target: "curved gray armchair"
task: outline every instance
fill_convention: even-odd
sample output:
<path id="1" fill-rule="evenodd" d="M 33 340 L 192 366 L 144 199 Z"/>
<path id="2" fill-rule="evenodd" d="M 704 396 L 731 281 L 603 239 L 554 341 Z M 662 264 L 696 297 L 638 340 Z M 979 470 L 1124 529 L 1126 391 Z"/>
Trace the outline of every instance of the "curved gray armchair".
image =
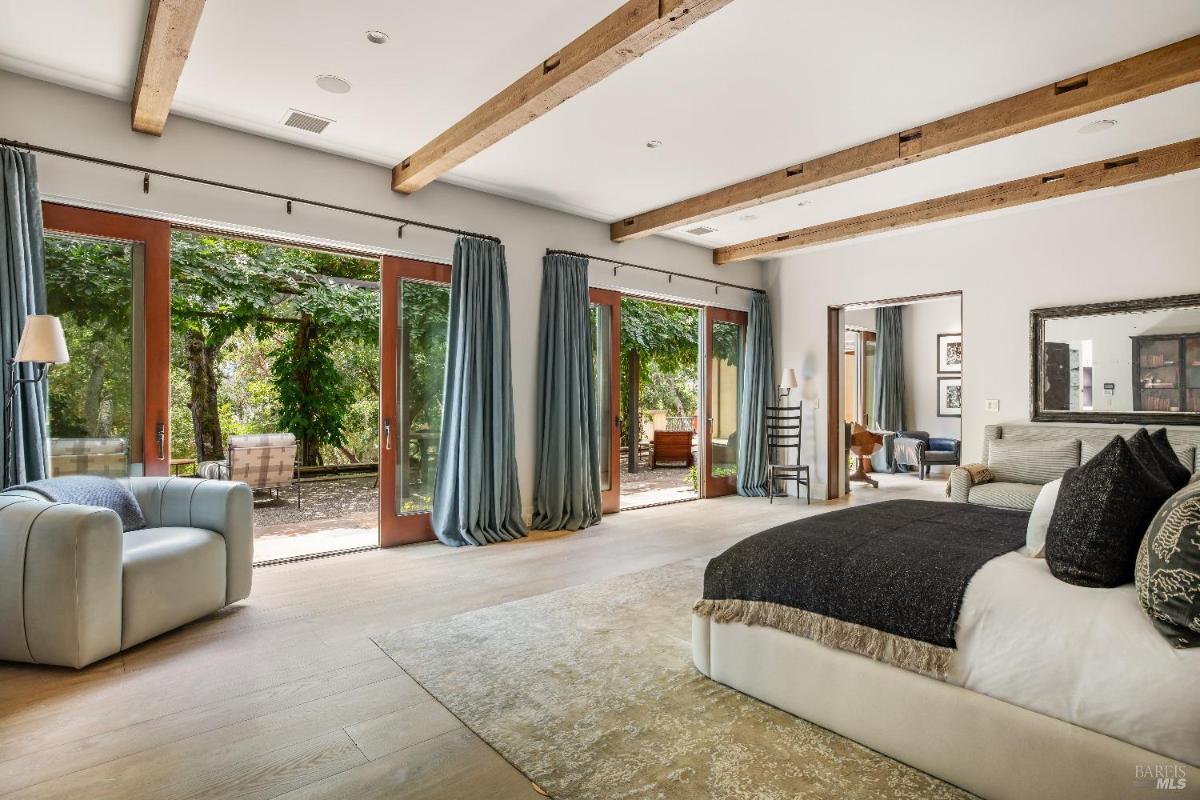
<path id="1" fill-rule="evenodd" d="M 140 505 L 148 527 L 123 533 L 118 514 L 105 508 L 50 502 L 35 493 L 11 490 L 0 494 L 0 659 L 80 668 L 248 597 L 251 589 L 253 548 L 251 491 L 242 483 L 182 478 L 123 478 Z"/>

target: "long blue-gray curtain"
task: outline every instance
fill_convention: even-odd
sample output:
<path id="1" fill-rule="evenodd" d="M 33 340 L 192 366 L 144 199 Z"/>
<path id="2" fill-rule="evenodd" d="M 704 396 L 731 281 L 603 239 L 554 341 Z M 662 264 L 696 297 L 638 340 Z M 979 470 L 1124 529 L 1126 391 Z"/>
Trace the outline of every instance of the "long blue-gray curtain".
<path id="1" fill-rule="evenodd" d="M 511 379 L 509 293 L 504 249 L 502 243 L 460 235 L 455 244 L 452 268 L 442 427 L 431 523 L 439 540 L 450 546 L 479 545 L 524 537 L 515 448 L 514 416 Z"/>
<path id="2" fill-rule="evenodd" d="M 875 314 L 876 328 L 875 389 L 873 401 L 874 415 L 871 425 L 877 429 L 895 432 L 904 430 L 904 399 L 905 387 L 903 361 L 902 306 L 885 306 L 877 309 Z M 882 471 L 890 471 L 891 467 L 885 448 L 881 448 L 872 459 L 873 468 Z"/>
<path id="3" fill-rule="evenodd" d="M 27 314 L 44 314 L 46 309 L 42 212 L 35 156 L 0 145 L 0 358 L 5 392 L 11 376 L 6 361 L 14 356 Z M 47 477 L 49 473 L 47 456 L 48 410 L 46 382 L 22 384 L 13 402 L 13 446 L 11 454 L 0 436 L 0 453 L 10 466 L 10 479 L 22 483 Z M 35 378 L 35 367 L 31 364 L 19 364 L 19 377 Z M 3 404 L 0 404 L 0 431 L 4 430 L 9 420 L 3 419 Z"/>
<path id="4" fill-rule="evenodd" d="M 745 351 L 742 370 L 741 405 L 739 412 L 737 456 L 737 491 L 740 496 L 765 496 L 767 492 L 767 465 L 769 457 L 765 433 L 765 408 L 776 403 L 776 391 L 773 376 L 774 361 L 772 331 L 769 303 L 766 293 L 754 293 L 751 298 L 748 319 Z"/>
<path id="5" fill-rule="evenodd" d="M 574 256 L 554 254 L 544 256 L 539 338 L 538 431 L 533 527 L 542 530 L 580 530 L 601 521 L 601 498 L 599 424 L 592 354 L 592 333 L 588 287 L 588 259 Z"/>

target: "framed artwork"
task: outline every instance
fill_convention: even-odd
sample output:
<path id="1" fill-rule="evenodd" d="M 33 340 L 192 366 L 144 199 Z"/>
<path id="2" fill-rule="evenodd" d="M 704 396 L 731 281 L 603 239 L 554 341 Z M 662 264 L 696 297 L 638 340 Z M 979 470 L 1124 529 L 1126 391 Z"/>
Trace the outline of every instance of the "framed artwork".
<path id="1" fill-rule="evenodd" d="M 961 373 L 963 356 L 962 334 L 953 334 L 947 333 L 937 335 L 938 352 L 937 357 L 938 361 L 937 368 L 937 373 Z"/>
<path id="2" fill-rule="evenodd" d="M 961 417 L 962 401 L 962 378 L 953 376 L 938 376 L 938 400 L 938 417 Z"/>

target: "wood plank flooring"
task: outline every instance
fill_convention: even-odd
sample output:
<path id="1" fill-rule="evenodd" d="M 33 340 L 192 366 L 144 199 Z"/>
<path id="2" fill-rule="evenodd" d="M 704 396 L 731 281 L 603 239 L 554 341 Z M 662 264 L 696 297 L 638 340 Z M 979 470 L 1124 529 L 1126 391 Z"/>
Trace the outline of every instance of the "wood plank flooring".
<path id="1" fill-rule="evenodd" d="M 848 500 L 808 508 L 801 502 L 730 497 L 633 511 L 606 517 L 603 524 L 576 534 L 535 533 L 530 539 L 472 550 L 425 544 L 255 570 L 253 596 L 231 608 L 81 671 L 0 662 L 0 797 L 185 800 L 196 798 L 500 798 L 538 798 L 529 781 L 462 725 L 379 650 L 368 637 L 405 626 L 694 557 L 710 557 L 745 536 L 787 520 L 856 503 L 901 497 L 939 499 L 945 484 L 906 476 L 885 476 L 881 490 L 857 489 Z"/>

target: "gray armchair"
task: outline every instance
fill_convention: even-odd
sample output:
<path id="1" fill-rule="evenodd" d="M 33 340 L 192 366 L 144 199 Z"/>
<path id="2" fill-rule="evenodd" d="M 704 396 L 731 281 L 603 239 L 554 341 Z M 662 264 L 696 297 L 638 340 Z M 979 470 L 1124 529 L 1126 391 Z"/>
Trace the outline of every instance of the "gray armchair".
<path id="1" fill-rule="evenodd" d="M 903 465 L 915 469 L 922 481 L 929 476 L 931 467 L 937 465 L 956 467 L 961 464 L 961 441 L 957 439 L 932 437 L 925 431 L 902 431 L 897 433 L 894 445 L 894 458 L 897 465 Z"/>
<path id="2" fill-rule="evenodd" d="M 119 516 L 107 508 L 49 502 L 36 493 L 11 490 L 0 494 L 0 659 L 80 668 L 218 610 L 250 595 L 253 551 L 251 491 L 242 483 L 182 478 L 123 478 L 140 505 L 148 527 L 123 533 Z"/>

